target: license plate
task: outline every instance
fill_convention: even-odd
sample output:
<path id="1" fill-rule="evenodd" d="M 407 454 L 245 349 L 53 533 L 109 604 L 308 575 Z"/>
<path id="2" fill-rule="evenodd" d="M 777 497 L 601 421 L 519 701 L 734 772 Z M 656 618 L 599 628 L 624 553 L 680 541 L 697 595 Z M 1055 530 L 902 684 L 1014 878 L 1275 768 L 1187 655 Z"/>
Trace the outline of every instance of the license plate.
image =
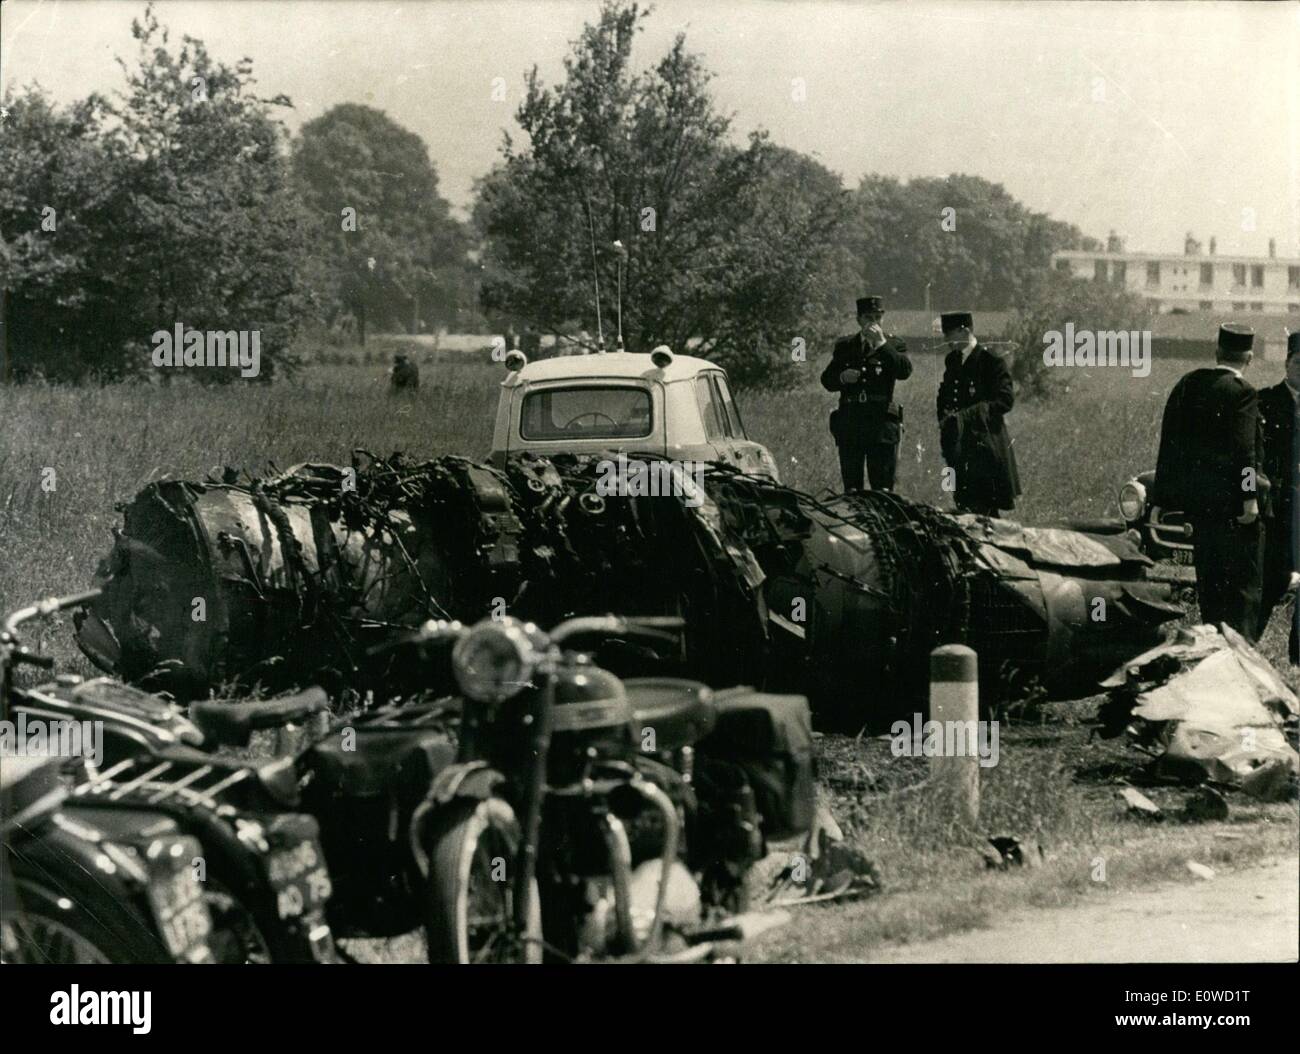
<path id="1" fill-rule="evenodd" d="M 275 850 L 268 856 L 268 876 L 276 895 L 277 911 L 281 919 L 294 918 L 325 904 L 332 892 L 328 871 L 317 843 L 307 840 L 292 846 Z"/>
<path id="2" fill-rule="evenodd" d="M 170 874 L 155 876 L 149 887 L 149 898 L 166 946 L 174 957 L 192 962 L 203 961 L 208 957 L 207 940 L 211 927 L 211 920 L 199 884 L 188 867 Z"/>
<path id="3" fill-rule="evenodd" d="M 1194 561 L 1194 555 L 1192 551 L 1188 550 L 1175 550 L 1173 556 L 1173 562 L 1180 565 L 1191 566 Z"/>

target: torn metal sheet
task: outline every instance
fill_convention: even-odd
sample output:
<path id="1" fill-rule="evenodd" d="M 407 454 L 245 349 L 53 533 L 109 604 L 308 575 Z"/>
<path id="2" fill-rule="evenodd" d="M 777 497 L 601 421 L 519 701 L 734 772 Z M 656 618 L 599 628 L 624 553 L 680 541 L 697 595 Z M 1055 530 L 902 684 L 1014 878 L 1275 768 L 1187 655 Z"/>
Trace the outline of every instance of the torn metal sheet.
<path id="1" fill-rule="evenodd" d="M 1261 799 L 1276 800 L 1292 796 L 1300 770 L 1300 757 L 1287 736 L 1294 733 L 1300 702 L 1269 663 L 1232 628 L 1203 625 L 1180 631 L 1174 639 L 1135 658 L 1105 681 L 1110 693 L 1098 716 L 1113 734 L 1124 726 L 1140 746 L 1157 755 L 1151 767 L 1155 776 L 1195 783 L 1208 781 L 1244 790 Z"/>

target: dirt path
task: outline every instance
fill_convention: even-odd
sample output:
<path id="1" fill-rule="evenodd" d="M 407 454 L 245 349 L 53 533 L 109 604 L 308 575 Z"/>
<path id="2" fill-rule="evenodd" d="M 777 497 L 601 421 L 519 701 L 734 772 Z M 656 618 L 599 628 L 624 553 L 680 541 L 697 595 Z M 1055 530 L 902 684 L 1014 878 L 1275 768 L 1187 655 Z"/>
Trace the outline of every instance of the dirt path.
<path id="1" fill-rule="evenodd" d="M 1077 907 L 1026 912 L 991 930 L 980 930 L 928 942 L 883 948 L 872 954 L 869 961 L 885 963 L 971 962 L 984 963 L 1296 961 L 1300 953 L 1300 865 L 1289 859 L 1191 884 L 1167 886 L 1153 891 L 1119 893 L 1105 900 Z"/>

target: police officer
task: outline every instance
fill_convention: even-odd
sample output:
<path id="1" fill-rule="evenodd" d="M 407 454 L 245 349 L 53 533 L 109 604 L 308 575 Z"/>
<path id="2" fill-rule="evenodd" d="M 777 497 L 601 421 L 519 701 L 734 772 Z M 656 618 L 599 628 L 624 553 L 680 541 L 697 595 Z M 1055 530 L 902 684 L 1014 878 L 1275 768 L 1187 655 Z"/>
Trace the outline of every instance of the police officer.
<path id="1" fill-rule="evenodd" d="M 1300 513 L 1300 502 L 1297 497 L 1300 486 L 1300 431 L 1297 427 L 1300 403 L 1300 331 L 1288 336 L 1285 380 L 1259 392 L 1259 408 L 1262 430 L 1262 467 L 1270 482 L 1270 515 L 1266 520 L 1259 629 L 1262 633 L 1275 606 L 1287 593 L 1295 590 L 1300 570 L 1300 538 L 1296 518 Z M 1300 604 L 1292 610 L 1289 655 L 1292 664 L 1300 664 Z"/>
<path id="2" fill-rule="evenodd" d="M 823 387 L 840 395 L 838 408 L 831 413 L 830 428 L 838 449 L 841 476 L 845 493 L 864 489 L 864 458 L 871 489 L 892 490 L 895 484 L 898 445 L 902 435 L 902 407 L 893 400 L 895 382 L 907 379 L 913 371 L 904 341 L 882 330 L 883 304 L 880 296 L 865 296 L 856 301 L 859 332 L 836 340 L 831 359 L 820 376 Z"/>
<path id="3" fill-rule="evenodd" d="M 957 311 L 940 315 L 942 332 L 950 348 L 936 399 L 942 457 L 955 477 L 955 501 L 958 511 L 997 517 L 1000 509 L 1011 509 L 1021 491 L 1016 460 L 1004 419 L 1014 406 L 1014 386 L 1006 362 L 975 339 L 971 312 Z"/>
<path id="4" fill-rule="evenodd" d="M 1152 501 L 1154 507 L 1181 509 L 1191 525 L 1200 617 L 1206 624 L 1226 623 L 1252 642 L 1258 638 L 1261 607 L 1263 537 L 1257 477 L 1261 469 L 1262 453 L 1257 392 L 1242 376 L 1252 359 L 1253 330 L 1232 324 L 1220 326 L 1215 366 L 1192 370 L 1175 385 L 1164 410 Z"/>

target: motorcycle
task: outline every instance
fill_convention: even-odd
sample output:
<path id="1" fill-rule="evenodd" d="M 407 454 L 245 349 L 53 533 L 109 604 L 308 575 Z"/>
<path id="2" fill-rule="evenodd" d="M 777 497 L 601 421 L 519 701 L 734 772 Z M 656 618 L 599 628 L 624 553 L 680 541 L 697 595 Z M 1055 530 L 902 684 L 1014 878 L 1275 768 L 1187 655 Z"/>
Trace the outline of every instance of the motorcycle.
<path id="1" fill-rule="evenodd" d="M 104 678 L 87 681 L 67 674 L 26 689 L 14 684 L 13 672 L 21 664 L 51 669 L 53 659 L 22 647 L 18 629 L 23 623 L 77 607 L 98 595 L 93 592 L 43 601 L 9 614 L 0 630 L 0 714 L 21 732 L 28 726 L 98 731 L 98 762 L 82 753 L 64 758 L 57 767 L 66 791 L 65 814 L 69 810 L 89 827 L 111 828 L 115 837 L 129 837 L 132 825 L 157 816 L 195 842 L 196 872 L 211 925 L 210 943 L 215 960 L 222 963 L 334 962 L 338 959 L 323 908 L 331 892 L 315 819 L 294 810 L 279 768 L 216 754 L 201 731 L 178 707 L 165 699 Z M 299 717 L 327 703 L 323 696 L 276 702 L 277 720 Z"/>
<path id="2" fill-rule="evenodd" d="M 7 963 L 97 964 L 102 963 L 213 963 L 208 940 L 212 922 L 191 865 L 202 852 L 196 840 L 181 833 L 175 822 L 139 801 L 122 801 L 112 812 L 89 813 L 72 805 L 56 759 L 8 756 L 0 767 L 0 867 L 0 961 Z"/>
<path id="3" fill-rule="evenodd" d="M 547 633 L 512 618 L 484 620 L 469 629 L 456 622 L 431 621 L 411 636 L 375 650 L 450 642 L 452 671 L 462 693 L 457 757 L 438 774 L 429 796 L 411 817 L 412 844 L 430 888 L 425 927 L 431 961 L 452 963 L 561 961 L 688 962 L 731 957 L 736 943 L 785 920 L 779 913 L 745 913 L 747 872 L 764 853 L 764 835 L 785 837 L 808 830 L 813 810 L 810 723 L 804 698 L 765 696 L 745 689 L 716 696 L 701 683 L 670 678 L 629 678 L 625 683 L 567 645 L 581 636 L 649 644 L 675 643 L 681 618 L 570 618 Z M 779 729 L 808 737 L 793 751 Z"/>

